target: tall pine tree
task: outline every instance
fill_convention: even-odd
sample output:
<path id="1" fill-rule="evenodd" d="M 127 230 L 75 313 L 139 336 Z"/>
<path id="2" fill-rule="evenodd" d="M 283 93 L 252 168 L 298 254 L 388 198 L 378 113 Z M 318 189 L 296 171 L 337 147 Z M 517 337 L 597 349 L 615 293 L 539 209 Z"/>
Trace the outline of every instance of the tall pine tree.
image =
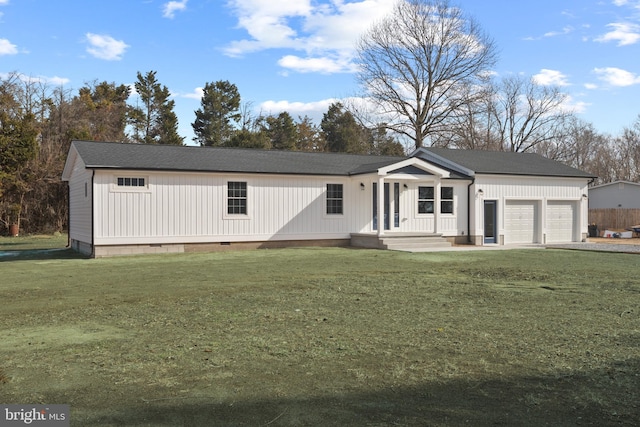
<path id="1" fill-rule="evenodd" d="M 198 142 L 202 146 L 223 146 L 228 145 L 236 130 L 235 124 L 239 122 L 241 118 L 240 109 L 240 96 L 237 87 L 228 81 L 217 81 L 217 82 L 205 84 L 203 96 L 201 100 L 201 108 L 195 111 L 196 118 L 192 125 L 195 135 L 194 141 Z"/>
<path id="2" fill-rule="evenodd" d="M 160 84 L 156 78 L 156 71 L 150 71 L 144 76 L 138 71 L 137 80 L 134 85 L 143 106 L 132 107 L 129 113 L 129 122 L 133 128 L 132 140 L 138 143 L 157 144 L 182 145 L 184 138 L 177 134 L 178 120 L 174 110 L 175 102 L 170 99 L 170 93 L 167 87 Z"/>

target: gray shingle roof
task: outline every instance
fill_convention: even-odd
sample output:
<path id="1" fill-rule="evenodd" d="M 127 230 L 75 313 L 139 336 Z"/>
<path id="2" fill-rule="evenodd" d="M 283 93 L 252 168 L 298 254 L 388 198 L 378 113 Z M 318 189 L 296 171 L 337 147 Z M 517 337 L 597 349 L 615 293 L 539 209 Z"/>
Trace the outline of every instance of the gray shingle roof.
<path id="1" fill-rule="evenodd" d="M 569 177 L 594 178 L 593 175 L 553 160 L 548 159 L 538 154 L 474 150 L 463 150 L 429 147 L 431 148 L 423 148 L 424 151 L 446 159 L 456 164 L 473 171 L 477 174 L 489 174 L 535 176 Z M 417 156 L 426 160 L 431 160 L 431 156 L 420 155 L 418 151 Z"/>
<path id="2" fill-rule="evenodd" d="M 373 172 L 382 167 L 404 160 L 406 157 L 359 155 L 336 153 L 316 153 L 289 151 L 225 148 L 109 143 L 85 141 L 73 141 L 73 145 L 77 150 L 88 168 L 102 169 L 157 170 L 205 172 L 223 172 L 318 175 L 355 175 Z"/>
<path id="3" fill-rule="evenodd" d="M 148 170 L 207 172 L 284 174 L 349 176 L 376 172 L 380 168 L 405 160 L 407 157 L 360 155 L 337 153 L 317 153 L 269 150 L 132 144 L 84 141 L 73 141 L 73 145 L 80 155 L 88 168 L 97 169 Z M 457 165 L 479 174 L 519 175 L 592 178 L 593 175 L 532 153 L 521 153 L 469 150 L 457 150 L 438 148 L 424 148 L 413 155 L 455 172 L 452 177 L 465 179 L 464 170 L 454 167 Z M 440 157 L 454 163 L 454 166 L 438 163 Z"/>

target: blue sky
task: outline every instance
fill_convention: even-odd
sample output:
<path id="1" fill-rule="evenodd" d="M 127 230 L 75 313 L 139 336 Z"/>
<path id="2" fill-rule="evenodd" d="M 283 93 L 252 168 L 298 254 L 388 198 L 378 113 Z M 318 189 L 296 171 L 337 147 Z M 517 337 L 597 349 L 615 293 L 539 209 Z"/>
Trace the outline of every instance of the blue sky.
<path id="1" fill-rule="evenodd" d="M 0 0 L 0 76 L 13 71 L 76 91 L 86 83 L 98 80 L 132 85 L 138 72 L 157 71 L 157 79 L 173 93 L 180 125 L 179 132 L 191 144 L 193 113 L 199 106 L 200 90 L 206 83 L 225 79 L 237 85 L 244 104 L 248 102 L 255 113 L 275 114 L 287 109 L 293 116 L 308 115 L 318 123 L 331 102 L 357 95 L 358 87 L 354 77 L 353 46 L 361 32 L 390 10 L 394 0 L 98 0 Z M 525 1 L 503 0 L 459 0 L 452 2 L 474 17 L 495 41 L 499 51 L 499 60 L 494 70 L 498 75 L 521 74 L 535 77 L 540 84 L 555 84 L 571 96 L 567 103 L 582 119 L 593 123 L 597 130 L 615 135 L 635 121 L 640 109 L 640 0 L 547 0 Z"/>

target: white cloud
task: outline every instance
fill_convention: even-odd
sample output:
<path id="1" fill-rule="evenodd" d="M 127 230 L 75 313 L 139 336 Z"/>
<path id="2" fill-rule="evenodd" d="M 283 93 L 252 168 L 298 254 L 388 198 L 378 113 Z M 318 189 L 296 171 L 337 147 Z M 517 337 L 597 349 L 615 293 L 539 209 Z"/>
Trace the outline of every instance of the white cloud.
<path id="1" fill-rule="evenodd" d="M 533 76 L 533 81 L 537 84 L 545 86 L 568 86 L 567 76 L 560 71 L 547 69 L 542 69 L 539 73 Z"/>
<path id="2" fill-rule="evenodd" d="M 290 49 L 304 53 L 304 55 L 287 55 L 281 58 L 279 62 L 282 66 L 294 71 L 331 73 L 354 71 L 352 61 L 355 43 L 359 37 L 372 23 L 381 18 L 391 9 L 396 0 L 362 0 L 347 3 L 341 0 L 335 0 L 329 3 L 318 4 L 309 0 L 231 0 L 230 5 L 234 14 L 238 17 L 238 27 L 246 30 L 251 38 L 234 41 L 227 46 L 225 53 L 230 56 L 239 56 L 249 53 L 269 49 Z"/>
<path id="3" fill-rule="evenodd" d="M 163 17 L 171 19 L 175 18 L 175 13 L 178 11 L 182 11 L 186 10 L 188 0 L 183 0 L 179 1 L 170 1 L 164 4 L 163 9 Z"/>
<path id="4" fill-rule="evenodd" d="M 181 95 L 181 97 L 186 98 L 192 99 L 201 100 L 204 95 L 204 88 L 202 87 L 196 87 L 192 93 Z"/>
<path id="5" fill-rule="evenodd" d="M 61 86 L 69 83 L 71 81 L 67 78 L 64 78 L 56 76 L 52 77 L 40 76 L 36 76 L 36 77 L 20 73 L 13 75 L 18 77 L 21 81 L 25 82 L 36 83 L 42 83 L 51 84 L 57 86 Z M 6 79 L 11 75 L 6 73 L 0 73 L 0 79 Z"/>
<path id="6" fill-rule="evenodd" d="M 321 111 L 322 113 L 326 112 L 331 104 L 340 101 L 337 99 L 331 98 L 324 100 L 306 103 L 302 102 L 292 102 L 284 100 L 277 101 L 269 100 L 260 104 L 260 109 L 266 111 L 268 114 L 277 113 L 284 111 L 288 111 L 292 116 L 309 114 L 309 113 Z"/>
<path id="7" fill-rule="evenodd" d="M 70 79 L 56 76 L 52 76 L 54 77 L 48 77 L 46 78 L 47 82 L 56 86 L 63 86 L 70 83 Z"/>
<path id="8" fill-rule="evenodd" d="M 566 26 L 560 31 L 551 31 L 544 34 L 543 37 L 554 37 L 568 34 L 574 31 L 574 28 L 571 26 Z"/>
<path id="9" fill-rule="evenodd" d="M 583 101 L 575 101 L 571 96 L 567 96 L 564 101 L 559 107 L 560 110 L 567 112 L 580 113 L 584 113 L 591 104 Z"/>
<path id="10" fill-rule="evenodd" d="M 116 40 L 110 36 L 106 35 L 101 35 L 90 33 L 86 33 L 86 41 L 91 45 L 87 48 L 87 52 L 97 58 L 107 60 L 120 60 L 125 51 L 129 46 L 121 40 Z"/>
<path id="11" fill-rule="evenodd" d="M 270 115 L 286 111 L 294 118 L 307 116 L 313 120 L 315 124 L 320 124 L 321 121 L 331 104 L 339 102 L 350 108 L 355 108 L 359 111 L 362 112 L 374 122 L 389 122 L 393 120 L 393 117 L 380 115 L 377 111 L 375 102 L 370 99 L 359 97 L 346 97 L 344 98 L 330 98 L 312 102 L 294 102 L 286 100 L 275 101 L 273 100 L 265 101 L 258 106 L 258 113 Z"/>
<path id="12" fill-rule="evenodd" d="M 593 83 L 586 83 L 585 82 L 584 87 L 589 90 L 594 90 L 598 88 L 598 85 Z"/>
<path id="13" fill-rule="evenodd" d="M 286 111 L 294 118 L 307 116 L 312 119 L 315 123 L 319 124 L 330 105 L 336 102 L 340 102 L 340 99 L 331 98 L 312 102 L 293 102 L 285 100 L 276 101 L 272 100 L 262 102 L 258 107 L 259 114 L 275 115 L 281 112 Z"/>
<path id="14" fill-rule="evenodd" d="M 611 23 L 606 26 L 612 28 L 612 30 L 599 37 L 595 38 L 595 41 L 606 43 L 612 41 L 618 41 L 617 46 L 624 46 L 634 44 L 640 41 L 640 26 L 632 23 Z"/>
<path id="15" fill-rule="evenodd" d="M 621 69 L 613 67 L 607 67 L 605 68 L 595 68 L 594 71 L 599 77 L 599 79 L 603 81 L 612 86 L 621 87 L 631 86 L 636 84 L 640 84 L 640 76 L 628 71 Z"/>
<path id="16" fill-rule="evenodd" d="M 303 73 L 317 72 L 318 73 L 336 73 L 348 71 L 355 71 L 355 66 L 350 62 L 350 58 L 338 58 L 336 59 L 328 57 L 307 58 L 303 58 L 293 55 L 287 55 L 278 60 L 278 65 L 286 69 L 292 70 Z"/>
<path id="17" fill-rule="evenodd" d="M 8 5 L 9 4 L 9 0 L 0 0 L 0 6 Z"/>
<path id="18" fill-rule="evenodd" d="M 12 44 L 9 40 L 5 39 L 0 39 L 0 56 L 5 55 L 13 55 L 18 53 L 18 50 L 16 45 Z"/>

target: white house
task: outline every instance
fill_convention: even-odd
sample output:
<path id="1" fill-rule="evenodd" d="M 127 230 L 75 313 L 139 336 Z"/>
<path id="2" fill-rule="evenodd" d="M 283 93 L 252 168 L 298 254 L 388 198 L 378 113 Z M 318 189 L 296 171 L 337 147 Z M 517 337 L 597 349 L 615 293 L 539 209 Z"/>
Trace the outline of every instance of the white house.
<path id="1" fill-rule="evenodd" d="M 589 209 L 640 209 L 640 183 L 636 183 L 627 181 L 617 181 L 591 187 L 589 189 Z"/>
<path id="2" fill-rule="evenodd" d="M 421 148 L 407 157 L 398 157 L 220 148 L 185 147 L 73 141 L 61 178 L 69 184 L 69 237 L 71 246 L 80 252 L 97 257 L 121 254 L 213 250 L 231 247 L 269 247 L 291 245 L 347 245 L 380 248 L 431 244 L 424 239 L 435 239 L 438 244 L 467 243 L 476 245 L 581 241 L 587 234 L 587 188 L 592 175 L 533 154 Z"/>

